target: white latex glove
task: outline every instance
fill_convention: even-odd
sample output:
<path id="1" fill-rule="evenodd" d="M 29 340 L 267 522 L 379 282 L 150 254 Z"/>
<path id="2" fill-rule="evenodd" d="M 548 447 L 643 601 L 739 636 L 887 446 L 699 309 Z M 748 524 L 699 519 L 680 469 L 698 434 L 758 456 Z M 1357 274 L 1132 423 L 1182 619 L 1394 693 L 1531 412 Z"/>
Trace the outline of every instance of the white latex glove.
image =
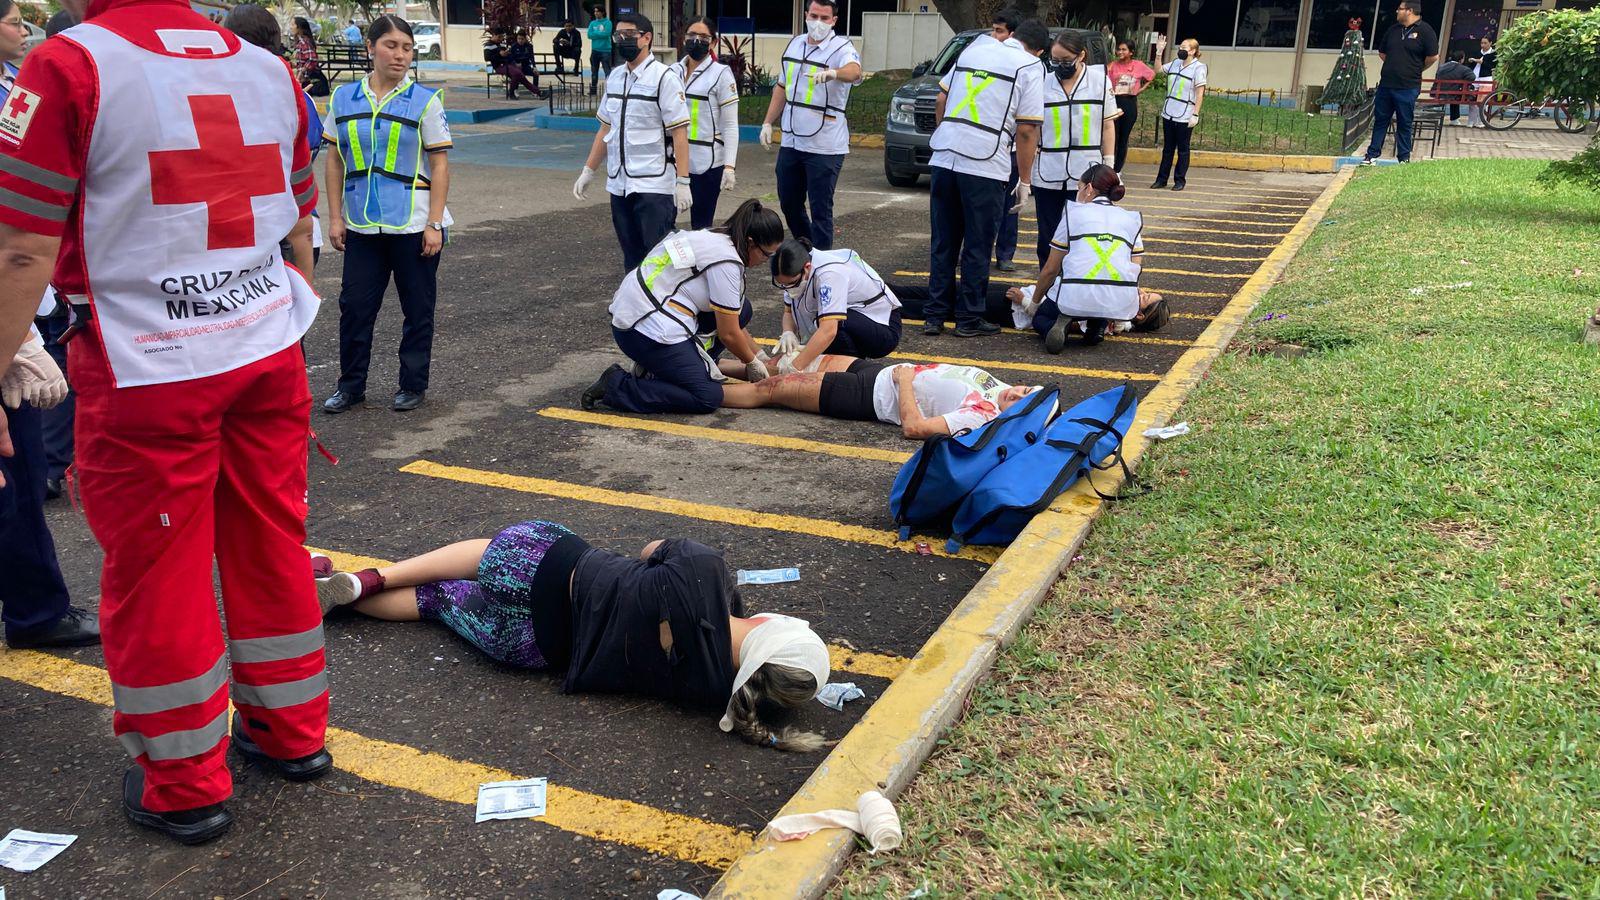
<path id="1" fill-rule="evenodd" d="M 746 381 L 753 383 L 757 383 L 771 376 L 767 367 L 758 355 L 746 364 Z"/>
<path id="2" fill-rule="evenodd" d="M 595 174 L 594 170 L 586 165 L 575 182 L 573 190 L 573 195 L 575 199 L 581 201 L 586 199 L 586 193 L 590 183 L 594 180 Z"/>
<path id="3" fill-rule="evenodd" d="M 46 350 L 42 339 L 35 334 L 31 334 L 19 349 L 11 364 L 0 378 L 0 402 L 15 410 L 25 401 L 40 409 L 52 408 L 64 400 L 68 392 L 68 385 L 59 368 Z"/>
<path id="4" fill-rule="evenodd" d="M 1188 122 L 1189 127 L 1192 128 L 1197 127 L 1200 119 L 1199 113 L 1195 112 L 1189 117 Z"/>
<path id="5" fill-rule="evenodd" d="M 735 189 L 737 181 L 734 167 L 725 165 L 721 183 L 721 189 L 725 191 Z"/>
<path id="6" fill-rule="evenodd" d="M 777 343 L 775 355 L 782 355 L 799 351 L 801 346 L 801 342 L 796 334 L 792 331 L 785 330 L 782 334 Z"/>
<path id="7" fill-rule="evenodd" d="M 828 68 L 819 71 L 814 75 L 812 80 L 816 84 L 825 84 L 837 80 L 839 76 L 838 70 L 833 68 Z"/>
<path id="8" fill-rule="evenodd" d="M 1112 154 L 1103 154 L 1102 159 L 1102 164 L 1115 167 L 1115 156 Z"/>
<path id="9" fill-rule="evenodd" d="M 794 365 L 795 355 L 791 354 L 786 354 L 778 359 L 778 373 L 784 375 L 798 374 L 801 370 Z"/>
<path id="10" fill-rule="evenodd" d="M 1019 181 L 1013 193 L 1013 197 L 1015 201 L 1015 205 L 1010 208 L 1009 212 L 1019 212 L 1028 199 L 1031 195 L 1031 186 L 1026 182 Z"/>
<path id="11" fill-rule="evenodd" d="M 674 191 L 676 211 L 682 213 L 689 210 L 692 205 L 692 194 L 689 179 L 680 177 Z"/>
<path id="12" fill-rule="evenodd" d="M 765 148 L 770 149 L 772 145 L 773 126 L 769 123 L 764 123 L 761 127 L 759 135 L 760 144 Z"/>

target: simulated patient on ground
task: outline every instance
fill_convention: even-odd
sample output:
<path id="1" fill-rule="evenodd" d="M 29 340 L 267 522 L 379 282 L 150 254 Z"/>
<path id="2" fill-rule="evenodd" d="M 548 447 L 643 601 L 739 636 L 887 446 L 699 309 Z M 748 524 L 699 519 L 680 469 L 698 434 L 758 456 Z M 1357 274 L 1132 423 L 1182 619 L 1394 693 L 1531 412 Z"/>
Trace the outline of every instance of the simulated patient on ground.
<path id="1" fill-rule="evenodd" d="M 763 705 L 797 707 L 814 698 L 828 682 L 829 650 L 805 621 L 772 613 L 748 617 L 721 552 L 689 539 L 652 540 L 636 556 L 595 548 L 564 526 L 549 521 L 527 521 L 505 527 L 493 539 L 461 541 L 381 568 L 335 573 L 326 557 L 317 560 L 317 588 L 324 615 L 343 608 L 388 621 L 434 621 L 445 625 L 496 661 L 510 666 L 564 673 L 563 692 L 641 693 L 721 716 L 719 726 L 753 744 L 793 751 L 812 751 L 827 745 L 822 736 L 768 723 L 759 710 Z"/>

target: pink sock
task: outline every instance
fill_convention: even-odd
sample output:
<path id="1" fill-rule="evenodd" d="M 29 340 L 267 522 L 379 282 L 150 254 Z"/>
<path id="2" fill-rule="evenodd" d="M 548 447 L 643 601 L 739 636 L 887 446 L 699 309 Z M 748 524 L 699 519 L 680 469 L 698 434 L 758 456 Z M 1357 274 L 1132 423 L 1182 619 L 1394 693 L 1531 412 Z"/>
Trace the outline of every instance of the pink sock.
<path id="1" fill-rule="evenodd" d="M 369 568 L 353 573 L 360 584 L 360 591 L 357 598 L 373 596 L 385 589 L 385 579 L 375 568 Z"/>

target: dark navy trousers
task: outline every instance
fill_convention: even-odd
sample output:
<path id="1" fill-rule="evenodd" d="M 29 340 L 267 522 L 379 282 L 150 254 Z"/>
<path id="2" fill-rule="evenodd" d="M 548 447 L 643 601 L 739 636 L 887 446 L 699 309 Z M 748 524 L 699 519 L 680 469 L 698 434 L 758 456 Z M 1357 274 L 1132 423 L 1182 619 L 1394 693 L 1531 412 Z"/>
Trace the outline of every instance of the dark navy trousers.
<path id="1" fill-rule="evenodd" d="M 806 152 L 783 146 L 779 151 L 776 163 L 776 191 L 782 211 L 791 232 L 796 238 L 808 237 L 814 249 L 827 250 L 832 248 L 834 241 L 833 209 L 835 189 L 845 156 Z"/>
<path id="2" fill-rule="evenodd" d="M 44 515 L 45 483 L 48 465 L 43 439 L 43 412 L 25 403 L 18 410 L 4 409 L 15 452 L 11 457 L 0 456 L 0 471 L 6 482 L 0 489 L 0 574 L 0 613 L 7 634 L 51 625 L 66 613 L 70 599 L 56 556 L 56 549 Z"/>
<path id="3" fill-rule="evenodd" d="M 614 229 L 622 251 L 625 271 L 631 272 L 643 262 L 650 250 L 673 230 L 677 215 L 674 197 L 670 194 L 635 193 L 624 196 L 609 195 Z"/>
<path id="4" fill-rule="evenodd" d="M 620 350 L 646 370 L 646 377 L 636 377 L 630 372 L 615 372 L 605 384 L 604 403 L 613 409 L 644 413 L 672 412 L 702 414 L 713 412 L 719 407 L 723 396 L 722 384 L 709 375 L 703 357 L 695 348 L 695 339 L 689 338 L 670 344 L 663 344 L 635 331 L 612 327 L 614 338 Z M 701 313 L 697 318 L 697 328 L 702 333 L 715 333 L 715 313 Z M 754 314 L 748 298 L 743 304 L 739 318 L 741 327 L 746 326 Z M 713 339 L 708 352 L 714 361 L 725 349 L 719 339 Z"/>
<path id="5" fill-rule="evenodd" d="M 902 330 L 900 309 L 894 310 L 887 325 L 876 322 L 857 309 L 851 309 L 840 323 L 834 338 L 825 352 L 834 355 L 842 355 L 870 359 L 882 358 L 895 350 L 900 339 Z"/>
<path id="6" fill-rule="evenodd" d="M 692 230 L 703 230 L 713 227 L 720 195 L 724 167 L 716 166 L 701 174 L 690 174 L 692 203 L 690 217 Z"/>
<path id="7" fill-rule="evenodd" d="M 923 315 L 928 322 L 943 324 L 953 314 L 957 327 L 975 325 L 984 319 L 990 270 L 990 258 L 999 224 L 1009 198 L 1006 193 L 1006 182 L 933 166 L 931 170 L 930 189 L 931 222 L 929 296 Z M 961 275 L 958 287 L 955 278 L 958 261 Z"/>
<path id="8" fill-rule="evenodd" d="M 1075 184 L 1071 190 L 1063 190 L 1044 188 L 1035 188 L 1032 195 L 1035 202 L 1037 225 L 1037 254 L 1039 266 L 1043 268 L 1050 254 L 1051 242 L 1067 208 L 1067 203 L 1076 199 L 1077 190 Z"/>
<path id="9" fill-rule="evenodd" d="M 76 393 L 70 390 L 65 400 L 51 409 L 43 411 L 43 437 L 47 461 L 48 479 L 61 480 L 72 462 L 74 451 L 74 429 Z M 44 339 L 47 351 L 63 373 L 67 371 L 67 348 L 56 342 L 68 326 L 68 316 L 63 314 L 37 318 L 35 322 Z"/>

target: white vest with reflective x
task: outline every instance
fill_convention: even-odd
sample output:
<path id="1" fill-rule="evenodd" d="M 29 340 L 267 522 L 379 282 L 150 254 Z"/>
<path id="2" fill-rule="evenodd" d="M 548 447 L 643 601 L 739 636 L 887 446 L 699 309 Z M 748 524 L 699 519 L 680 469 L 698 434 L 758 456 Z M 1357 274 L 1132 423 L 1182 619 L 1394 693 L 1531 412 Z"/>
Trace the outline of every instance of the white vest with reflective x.
<path id="1" fill-rule="evenodd" d="M 634 330 L 661 343 L 675 343 L 696 337 L 698 314 L 713 310 L 704 275 L 715 266 L 730 265 L 745 267 L 729 236 L 715 231 L 675 231 L 654 247 L 641 265 L 627 276 L 614 295 L 609 308 L 614 328 Z M 743 297 L 717 298 L 725 308 L 739 309 Z"/>
<path id="2" fill-rule="evenodd" d="M 681 60 L 668 68 L 684 83 L 685 98 L 690 117 L 687 132 L 690 149 L 690 174 L 701 174 L 724 164 L 724 147 L 727 140 L 737 141 L 737 135 L 724 135 L 721 130 L 722 108 L 719 104 L 718 85 L 725 79 L 732 82 L 732 74 L 727 65 L 709 57 L 699 65 L 692 74 L 688 74 L 686 64 Z M 670 158 L 671 144 L 670 139 L 667 143 Z"/>
<path id="3" fill-rule="evenodd" d="M 1044 119 L 1040 144 L 1032 186 L 1058 190 L 1075 190 L 1078 181 L 1088 168 L 1102 160 L 1102 134 L 1105 98 L 1109 92 L 1104 66 L 1085 66 L 1069 94 L 1052 72 L 1044 77 Z"/>
<path id="4" fill-rule="evenodd" d="M 844 117 L 851 86 L 838 80 L 819 84 L 815 80 L 815 74 L 829 67 L 829 60 L 850 41 L 846 37 L 836 34 L 814 46 L 803 33 L 791 40 L 782 56 L 780 73 L 785 95 L 785 103 L 781 117 L 781 133 L 798 137 L 818 136 L 825 124 L 825 118 Z"/>
<path id="5" fill-rule="evenodd" d="M 1133 248 L 1140 244 L 1142 217 L 1139 213 L 1116 207 L 1103 197 L 1090 202 L 1069 204 L 1064 219 L 1068 227 L 1067 251 L 1060 274 L 1046 297 L 1055 302 L 1061 314 L 1077 318 L 1132 319 L 1139 309 L 1138 286 L 1140 267 L 1132 260 Z"/>
<path id="6" fill-rule="evenodd" d="M 960 55 L 951 73 L 944 114 L 930 141 L 932 150 L 948 151 L 971 160 L 986 160 L 1012 152 L 1015 124 L 1013 112 L 1022 71 L 1037 61 L 987 36 L 981 36 Z"/>
<path id="7" fill-rule="evenodd" d="M 1168 77 L 1168 93 L 1162 109 L 1161 117 L 1169 120 L 1181 122 L 1187 120 L 1194 112 L 1196 92 L 1194 77 L 1201 62 L 1192 59 L 1188 61 L 1173 60 L 1163 69 Z"/>

